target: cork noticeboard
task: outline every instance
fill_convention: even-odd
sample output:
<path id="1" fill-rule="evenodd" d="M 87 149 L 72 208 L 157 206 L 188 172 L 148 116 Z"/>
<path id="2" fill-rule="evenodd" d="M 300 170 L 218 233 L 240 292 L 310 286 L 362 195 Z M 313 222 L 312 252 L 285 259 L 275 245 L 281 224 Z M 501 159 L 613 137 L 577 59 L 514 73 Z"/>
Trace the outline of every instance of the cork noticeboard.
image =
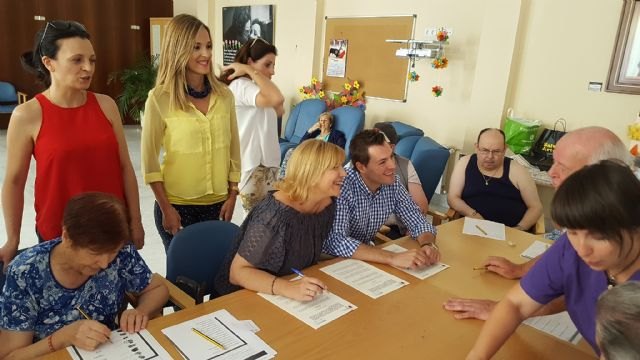
<path id="1" fill-rule="evenodd" d="M 415 14 L 406 16 L 372 17 L 332 18 L 326 17 L 326 22 L 323 58 L 323 73 L 322 77 L 326 88 L 332 91 L 340 91 L 347 79 L 357 80 L 361 83 L 366 96 L 394 100 L 406 101 L 407 80 L 407 74 L 409 63 L 408 58 L 396 57 L 395 52 L 399 47 L 397 43 L 386 43 L 387 39 L 413 39 Z M 332 77 L 326 76 L 328 57 L 331 39 L 343 39 L 348 41 L 348 47 L 345 77 Z"/>

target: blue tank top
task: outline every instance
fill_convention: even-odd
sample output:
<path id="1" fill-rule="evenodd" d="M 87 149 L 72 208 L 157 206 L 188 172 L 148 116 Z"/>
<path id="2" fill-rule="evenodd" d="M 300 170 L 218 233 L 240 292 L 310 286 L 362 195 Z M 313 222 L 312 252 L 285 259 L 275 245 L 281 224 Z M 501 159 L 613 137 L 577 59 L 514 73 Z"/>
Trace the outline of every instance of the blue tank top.
<path id="1" fill-rule="evenodd" d="M 472 154 L 465 171 L 465 184 L 462 193 L 462 198 L 466 203 L 480 214 L 487 220 L 501 223 L 511 227 L 516 226 L 528 209 L 522 198 L 520 192 L 512 183 L 509 178 L 510 166 L 511 159 L 505 157 L 503 165 L 503 175 L 499 178 L 484 176 L 480 171 L 477 164 L 477 154 Z"/>

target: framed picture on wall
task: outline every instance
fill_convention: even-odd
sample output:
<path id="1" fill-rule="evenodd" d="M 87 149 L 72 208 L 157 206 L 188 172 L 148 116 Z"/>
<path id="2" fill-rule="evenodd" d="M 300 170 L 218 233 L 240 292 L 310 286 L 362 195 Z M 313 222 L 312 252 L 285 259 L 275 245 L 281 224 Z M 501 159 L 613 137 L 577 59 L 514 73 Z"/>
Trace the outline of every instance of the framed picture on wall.
<path id="1" fill-rule="evenodd" d="M 224 7 L 222 23 L 223 29 L 223 63 L 226 65 L 232 62 L 238 50 L 248 41 L 259 37 L 273 45 L 274 33 L 274 5 L 255 5 L 250 6 Z"/>
<path id="2" fill-rule="evenodd" d="M 640 0 L 625 0 L 622 13 L 616 42 L 610 68 L 606 91 L 633 94 L 640 94 Z"/>

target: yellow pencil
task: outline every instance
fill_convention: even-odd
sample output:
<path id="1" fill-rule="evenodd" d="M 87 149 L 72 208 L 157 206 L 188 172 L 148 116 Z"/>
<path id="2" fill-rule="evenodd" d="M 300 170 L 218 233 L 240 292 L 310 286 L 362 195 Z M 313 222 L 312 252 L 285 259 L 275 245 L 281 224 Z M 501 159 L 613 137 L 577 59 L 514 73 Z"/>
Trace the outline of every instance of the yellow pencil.
<path id="1" fill-rule="evenodd" d="M 191 330 L 200 336 L 213 344 L 223 350 L 225 350 L 225 348 L 218 342 L 202 332 L 195 328 L 191 328 Z"/>
<path id="2" fill-rule="evenodd" d="M 476 223 L 475 227 L 485 235 L 488 235 L 488 233 L 482 228 L 478 225 Z"/>
<path id="3" fill-rule="evenodd" d="M 79 304 L 77 307 L 76 305 L 76 310 L 78 310 L 81 315 L 87 320 L 92 320 L 92 318 L 88 316 L 88 314 L 83 311 L 80 307 Z M 113 343 L 109 337 L 108 340 L 111 343 Z"/>

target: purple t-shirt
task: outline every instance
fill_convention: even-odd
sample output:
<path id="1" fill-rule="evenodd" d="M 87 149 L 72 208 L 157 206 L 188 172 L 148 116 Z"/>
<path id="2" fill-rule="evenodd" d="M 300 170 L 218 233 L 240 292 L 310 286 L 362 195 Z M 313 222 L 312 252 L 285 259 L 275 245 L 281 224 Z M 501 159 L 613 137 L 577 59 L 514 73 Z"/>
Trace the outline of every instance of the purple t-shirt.
<path id="1" fill-rule="evenodd" d="M 566 306 L 567 310 L 572 320 L 581 334 L 597 353 L 599 352 L 595 339 L 595 328 L 596 306 L 599 295 L 607 289 L 607 278 L 605 272 L 592 270 L 579 256 L 569 241 L 566 232 L 545 253 L 529 272 L 522 279 L 520 283 L 526 294 L 538 303 L 545 304 L 560 296 L 565 294 Z M 640 280 L 640 270 L 632 276 L 630 280 Z"/>

